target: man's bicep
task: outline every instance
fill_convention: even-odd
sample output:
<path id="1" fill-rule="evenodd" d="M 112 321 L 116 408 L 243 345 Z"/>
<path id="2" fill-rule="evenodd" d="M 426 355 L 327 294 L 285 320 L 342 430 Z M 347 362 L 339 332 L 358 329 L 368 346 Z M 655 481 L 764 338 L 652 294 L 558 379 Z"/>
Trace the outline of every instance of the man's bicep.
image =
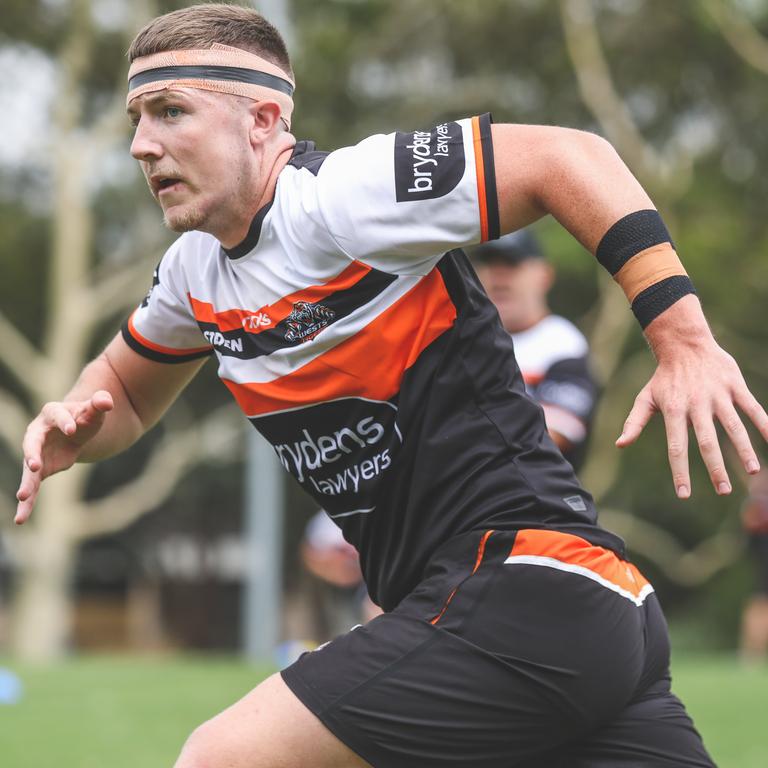
<path id="1" fill-rule="evenodd" d="M 492 124 L 493 155 L 499 211 L 500 232 L 505 234 L 528 225 L 546 213 L 540 203 L 539 194 L 542 176 L 546 173 L 543 148 L 547 140 L 555 140 L 558 129 L 548 127 L 510 124 Z"/>
<path id="2" fill-rule="evenodd" d="M 138 353 L 127 344 L 122 334 L 118 334 L 108 345 L 103 354 L 122 386 L 126 396 L 146 430 L 155 424 L 197 373 L 206 361 L 207 357 L 176 363 L 164 363 L 153 360 Z"/>
<path id="3" fill-rule="evenodd" d="M 492 132 L 501 232 L 505 233 L 519 228 L 546 214 L 552 214 L 589 252 L 594 253 L 601 239 L 612 225 L 631 212 L 654 208 L 651 200 L 608 141 L 593 133 L 564 127 L 500 124 L 492 126 Z"/>

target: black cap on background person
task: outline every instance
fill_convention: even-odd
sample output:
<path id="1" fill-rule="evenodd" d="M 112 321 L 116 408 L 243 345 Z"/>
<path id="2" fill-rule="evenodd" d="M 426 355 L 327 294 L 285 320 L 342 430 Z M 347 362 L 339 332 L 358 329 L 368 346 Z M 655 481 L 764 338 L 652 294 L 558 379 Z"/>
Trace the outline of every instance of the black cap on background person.
<path id="1" fill-rule="evenodd" d="M 550 313 L 546 297 L 555 279 L 554 269 L 545 258 L 537 238 L 529 229 L 522 229 L 495 240 L 484 243 L 466 251 L 490 299 L 496 306 L 505 329 L 512 334 L 524 331 L 534 326 Z"/>
<path id="2" fill-rule="evenodd" d="M 498 239 L 487 242 L 468 250 L 468 254 L 473 264 L 477 265 L 482 264 L 497 263 L 515 266 L 529 259 L 544 259 L 544 254 L 537 238 L 529 229 L 522 229 L 506 235 Z"/>

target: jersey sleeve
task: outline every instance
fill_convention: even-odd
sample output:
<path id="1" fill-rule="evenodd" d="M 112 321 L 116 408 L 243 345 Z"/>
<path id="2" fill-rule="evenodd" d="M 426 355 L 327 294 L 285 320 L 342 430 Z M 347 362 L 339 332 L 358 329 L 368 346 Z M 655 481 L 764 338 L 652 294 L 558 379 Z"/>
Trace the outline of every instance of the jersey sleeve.
<path id="1" fill-rule="evenodd" d="M 550 367 L 536 389 L 536 398 L 544 409 L 548 429 L 558 432 L 574 444 L 578 444 L 586 440 L 598 394 L 598 387 L 591 372 L 587 356 L 559 360 Z"/>
<path id="2" fill-rule="evenodd" d="M 122 335 L 126 342 L 134 351 L 151 360 L 166 363 L 182 363 L 210 355 L 213 349 L 203 335 L 193 316 L 184 286 L 183 274 L 180 268 L 180 253 L 182 237 L 166 253 L 154 273 L 152 285 L 145 298 L 122 326 Z"/>
<path id="3" fill-rule="evenodd" d="M 440 124 L 431 130 L 372 136 L 356 145 L 331 152 L 319 170 L 317 178 L 317 206 L 330 235 L 345 254 L 381 270 L 403 274 L 426 274 L 447 250 L 499 237 L 499 219 L 491 131 L 491 116 L 487 115 Z"/>

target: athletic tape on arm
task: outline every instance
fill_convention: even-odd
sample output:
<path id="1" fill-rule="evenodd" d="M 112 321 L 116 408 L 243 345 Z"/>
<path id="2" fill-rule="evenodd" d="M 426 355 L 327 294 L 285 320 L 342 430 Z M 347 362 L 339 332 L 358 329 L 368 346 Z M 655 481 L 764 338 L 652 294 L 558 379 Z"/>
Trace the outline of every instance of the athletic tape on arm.
<path id="1" fill-rule="evenodd" d="M 695 293 L 695 289 L 678 257 L 667 228 L 656 210 L 648 209 L 632 213 L 617 221 L 604 235 L 596 250 L 596 258 L 611 274 L 624 291 L 640 324 L 643 329 L 654 319 L 685 295 Z"/>

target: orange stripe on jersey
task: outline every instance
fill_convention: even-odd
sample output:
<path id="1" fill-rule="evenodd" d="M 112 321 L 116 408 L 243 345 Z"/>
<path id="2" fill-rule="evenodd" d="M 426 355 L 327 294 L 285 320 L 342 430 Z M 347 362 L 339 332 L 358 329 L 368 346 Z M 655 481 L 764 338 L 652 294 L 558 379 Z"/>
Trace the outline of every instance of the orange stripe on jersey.
<path id="1" fill-rule="evenodd" d="M 440 273 L 436 268 L 407 293 L 359 332 L 295 371 L 268 383 L 238 383 L 222 378 L 247 416 L 263 415 L 277 411 L 348 397 L 360 397 L 382 401 L 388 400 L 398 392 L 404 371 L 412 366 L 427 346 L 454 324 L 456 313 Z"/>
<path id="2" fill-rule="evenodd" d="M 481 238 L 483 242 L 488 241 L 489 235 L 486 184 L 481 131 L 480 124 L 480 118 L 476 116 L 472 118 L 473 143 L 476 167 L 476 171 L 478 191 L 478 202 L 480 218 Z"/>
<path id="3" fill-rule="evenodd" d="M 521 371 L 523 378 L 524 382 L 528 385 L 534 386 L 540 383 L 544 378 L 544 374 L 537 372 L 529 372 Z"/>
<path id="4" fill-rule="evenodd" d="M 211 345 L 207 345 L 194 348 L 187 348 L 181 349 L 168 347 L 157 344 L 144 337 L 135 327 L 133 320 L 136 310 L 129 318 L 127 324 L 128 329 L 132 337 L 143 346 L 154 351 L 165 354 L 175 356 L 181 356 L 211 351 Z"/>
<path id="5" fill-rule="evenodd" d="M 197 299 L 188 294 L 193 313 L 197 321 L 214 324 L 223 332 L 243 329 L 247 332 L 255 334 L 273 327 L 290 314 L 296 302 L 302 301 L 314 303 L 335 292 L 350 288 L 371 271 L 371 267 L 360 262 L 354 261 L 346 268 L 326 283 L 310 286 L 280 299 L 273 304 L 264 306 L 257 310 L 232 309 L 216 312 L 212 304 Z M 269 317 L 269 324 L 250 323 L 250 317 Z"/>
<path id="6" fill-rule="evenodd" d="M 589 577 L 640 605 L 653 588 L 634 565 L 622 560 L 612 551 L 595 545 L 578 536 L 557 531 L 526 529 L 518 532 L 506 564 L 523 564 L 547 566 Z"/>

